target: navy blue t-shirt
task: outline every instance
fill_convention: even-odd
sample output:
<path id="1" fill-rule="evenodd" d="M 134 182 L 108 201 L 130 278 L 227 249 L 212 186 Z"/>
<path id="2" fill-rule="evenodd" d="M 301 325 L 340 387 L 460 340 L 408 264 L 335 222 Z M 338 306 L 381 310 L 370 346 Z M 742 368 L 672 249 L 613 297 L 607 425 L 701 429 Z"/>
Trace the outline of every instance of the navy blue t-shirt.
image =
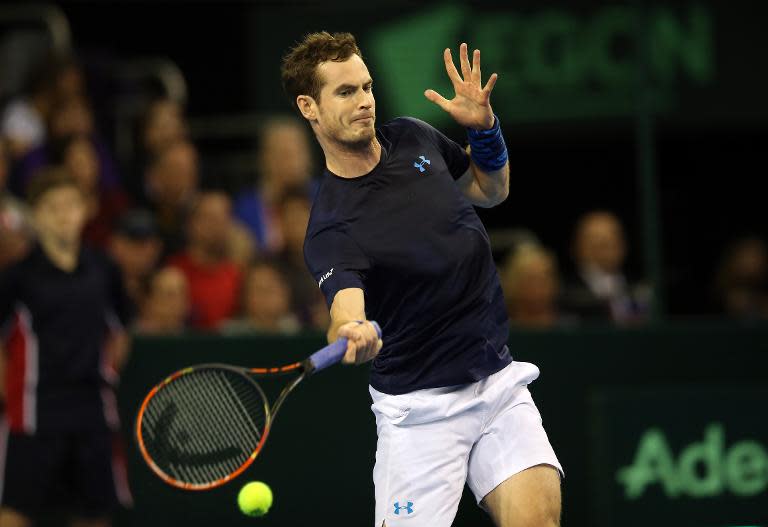
<path id="1" fill-rule="evenodd" d="M 370 383 L 376 390 L 394 395 L 421 389 L 477 382 L 501 369 L 512 361 L 506 343 L 508 336 L 508 320 L 497 272 L 493 261 L 488 236 L 473 207 L 454 182 L 470 167 L 467 151 L 428 124 L 413 118 L 397 118 L 376 129 L 382 148 L 380 163 L 368 174 L 354 178 L 342 178 L 326 170 L 312 209 L 304 248 L 305 260 L 330 306 L 337 292 L 348 287 L 364 290 L 366 317 L 381 323 L 385 345 L 372 364 Z"/>

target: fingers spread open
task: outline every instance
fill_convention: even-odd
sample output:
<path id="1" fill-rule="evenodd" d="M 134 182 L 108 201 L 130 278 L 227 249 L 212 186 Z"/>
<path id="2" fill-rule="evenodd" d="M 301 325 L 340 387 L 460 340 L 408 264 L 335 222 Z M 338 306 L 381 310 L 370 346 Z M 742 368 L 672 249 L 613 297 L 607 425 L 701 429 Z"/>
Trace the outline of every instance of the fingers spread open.
<path id="1" fill-rule="evenodd" d="M 460 47 L 460 62 L 463 80 L 467 82 L 471 79 L 471 73 L 470 64 L 468 58 L 467 43 L 462 43 Z"/>
<path id="2" fill-rule="evenodd" d="M 480 56 L 481 58 L 480 50 L 475 49 L 473 54 L 472 69 L 472 78 L 473 82 L 480 86 L 481 84 L 481 72 L 480 61 L 481 63 Z"/>
<path id="3" fill-rule="evenodd" d="M 441 107 L 443 110 L 448 111 L 449 101 L 442 96 L 434 90 L 429 89 L 424 92 L 424 94 L 427 99 Z"/>
<path id="4" fill-rule="evenodd" d="M 495 73 L 493 73 L 490 77 L 486 85 L 483 89 L 489 96 L 494 87 L 499 76 Z"/>
<path id="5" fill-rule="evenodd" d="M 446 48 L 444 52 L 444 60 L 447 73 L 452 83 L 456 84 L 461 82 L 461 79 L 453 61 L 451 52 L 449 48 Z"/>

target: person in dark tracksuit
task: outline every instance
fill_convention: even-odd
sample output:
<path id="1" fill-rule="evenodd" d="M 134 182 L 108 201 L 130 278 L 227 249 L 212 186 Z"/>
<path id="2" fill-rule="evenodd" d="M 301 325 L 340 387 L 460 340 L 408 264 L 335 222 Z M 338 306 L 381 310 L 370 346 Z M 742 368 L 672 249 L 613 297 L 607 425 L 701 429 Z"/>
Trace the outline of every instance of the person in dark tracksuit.
<path id="1" fill-rule="evenodd" d="M 111 513 L 119 505 L 130 506 L 132 500 L 126 477 L 124 457 L 118 439 L 119 421 L 114 388 L 118 369 L 127 351 L 126 327 L 129 308 L 118 270 L 106 257 L 81 245 L 81 232 L 86 219 L 86 205 L 76 182 L 62 169 L 46 169 L 34 180 L 28 193 L 39 242 L 23 260 L 0 273 L 0 310 L 1 362 L 5 371 L 2 395 L 4 411 L 0 420 L 0 527 L 28 527 L 40 514 L 63 513 L 75 527 L 108 527 Z"/>

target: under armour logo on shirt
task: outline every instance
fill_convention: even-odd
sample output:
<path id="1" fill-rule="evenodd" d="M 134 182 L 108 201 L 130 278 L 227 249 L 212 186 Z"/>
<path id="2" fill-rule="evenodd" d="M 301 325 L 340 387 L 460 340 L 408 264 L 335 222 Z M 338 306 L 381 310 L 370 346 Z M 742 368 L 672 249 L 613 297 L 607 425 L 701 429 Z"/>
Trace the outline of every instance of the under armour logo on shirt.
<path id="1" fill-rule="evenodd" d="M 424 155 L 422 155 L 418 157 L 420 158 L 421 162 L 415 161 L 414 163 L 414 167 L 419 169 L 420 173 L 421 173 L 425 172 L 426 168 L 425 169 L 424 164 L 431 165 L 431 161 L 428 159 L 426 159 Z"/>
<path id="2" fill-rule="evenodd" d="M 399 515 L 401 510 L 405 510 L 408 514 L 412 514 L 413 512 L 413 502 L 409 501 L 405 504 L 407 505 L 400 506 L 399 502 L 395 502 L 394 505 L 394 514 Z"/>

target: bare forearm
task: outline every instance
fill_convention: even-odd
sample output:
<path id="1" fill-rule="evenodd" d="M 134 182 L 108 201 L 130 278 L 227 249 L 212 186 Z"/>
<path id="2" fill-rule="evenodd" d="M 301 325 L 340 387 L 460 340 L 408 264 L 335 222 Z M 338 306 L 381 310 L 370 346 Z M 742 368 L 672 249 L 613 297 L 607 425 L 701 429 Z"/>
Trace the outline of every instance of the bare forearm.
<path id="1" fill-rule="evenodd" d="M 328 342 L 332 342 L 338 339 L 338 332 L 341 327 L 349 322 L 365 320 L 364 297 L 362 290 L 358 289 L 345 289 L 338 292 L 331 306 L 330 314 L 331 318 L 331 323 L 327 333 Z"/>
<path id="2" fill-rule="evenodd" d="M 337 293 L 331 306 L 331 324 L 327 334 L 328 341 L 332 342 L 343 336 L 347 339 L 347 350 L 342 362 L 347 363 L 361 364 L 374 358 L 381 348 L 383 344 L 373 323 L 360 323 L 366 319 L 364 305 L 364 295 L 362 289 L 354 288 L 341 290 Z"/>
<path id="3" fill-rule="evenodd" d="M 504 201 L 508 196 L 509 192 L 509 182 L 510 176 L 509 163 L 507 162 L 502 169 L 494 171 L 486 172 L 477 167 L 475 163 L 471 162 L 470 166 L 474 180 L 480 191 L 480 195 L 484 198 L 483 203 L 479 206 L 488 207 L 492 207 L 497 205 Z"/>

